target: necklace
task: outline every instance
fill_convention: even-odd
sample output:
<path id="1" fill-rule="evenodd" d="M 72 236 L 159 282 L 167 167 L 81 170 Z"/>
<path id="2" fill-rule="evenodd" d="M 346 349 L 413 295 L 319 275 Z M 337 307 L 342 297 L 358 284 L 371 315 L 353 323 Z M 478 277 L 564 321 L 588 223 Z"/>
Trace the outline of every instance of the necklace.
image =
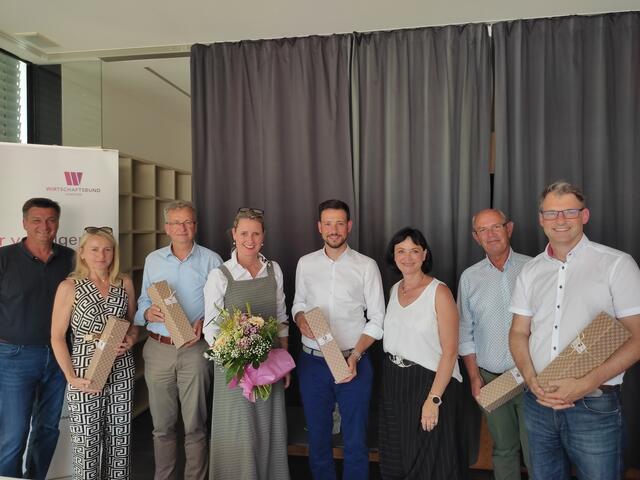
<path id="1" fill-rule="evenodd" d="M 403 280 L 400 286 L 400 290 L 403 295 L 407 295 L 409 291 L 410 292 L 420 287 L 425 277 L 426 276 L 423 272 L 417 284 L 411 287 L 406 288 L 406 283 L 404 279 Z"/>

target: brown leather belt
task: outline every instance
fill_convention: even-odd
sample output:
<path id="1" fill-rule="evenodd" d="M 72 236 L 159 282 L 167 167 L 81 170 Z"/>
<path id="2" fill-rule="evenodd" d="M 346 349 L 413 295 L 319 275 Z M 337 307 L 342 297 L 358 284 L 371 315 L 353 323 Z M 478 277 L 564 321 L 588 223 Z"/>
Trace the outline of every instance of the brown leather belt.
<path id="1" fill-rule="evenodd" d="M 148 336 L 153 339 L 160 343 L 170 345 L 174 345 L 174 343 L 171 338 L 171 337 L 167 336 L 163 336 L 149 331 Z"/>

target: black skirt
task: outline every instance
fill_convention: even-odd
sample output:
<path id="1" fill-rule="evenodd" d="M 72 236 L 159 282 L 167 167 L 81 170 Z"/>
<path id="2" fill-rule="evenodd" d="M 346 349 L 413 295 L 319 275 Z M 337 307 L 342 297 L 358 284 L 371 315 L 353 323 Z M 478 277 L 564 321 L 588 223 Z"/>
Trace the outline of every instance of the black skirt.
<path id="1" fill-rule="evenodd" d="M 420 423 L 422 407 L 435 377 L 435 373 L 418 365 L 403 368 L 396 365 L 385 355 L 383 367 L 379 441 L 380 449 L 380 470 L 384 480 L 401 479 L 460 480 L 468 477 L 466 442 L 464 436 L 461 402 L 462 398 L 462 386 L 455 378 L 451 379 L 442 397 L 443 402 L 439 408 L 439 416 L 437 426 L 430 432 L 424 431 Z"/>

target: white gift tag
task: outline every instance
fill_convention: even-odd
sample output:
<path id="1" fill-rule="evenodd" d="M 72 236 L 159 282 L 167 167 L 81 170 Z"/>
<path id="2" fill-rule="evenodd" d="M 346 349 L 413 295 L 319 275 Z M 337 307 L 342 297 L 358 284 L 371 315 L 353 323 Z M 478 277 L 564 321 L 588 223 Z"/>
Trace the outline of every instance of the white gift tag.
<path id="1" fill-rule="evenodd" d="M 332 335 L 331 333 L 327 333 L 321 337 L 317 338 L 316 339 L 319 345 L 321 346 L 332 341 L 333 339 Z"/>
<path id="2" fill-rule="evenodd" d="M 518 367 L 515 367 L 511 369 L 510 372 L 518 385 L 522 384 L 524 381 L 524 379 L 521 374 L 517 368 Z"/>
<path id="3" fill-rule="evenodd" d="M 579 354 L 582 354 L 587 348 L 580 337 L 578 337 L 571 343 L 571 347 Z"/>
<path id="4" fill-rule="evenodd" d="M 176 295 L 171 295 L 171 296 L 164 299 L 164 303 L 168 306 L 173 304 L 177 304 L 178 302 L 176 297 L 174 296 Z"/>
<path id="5" fill-rule="evenodd" d="M 104 350 L 106 346 L 106 342 L 99 340 L 96 344 L 96 348 L 100 350 Z"/>

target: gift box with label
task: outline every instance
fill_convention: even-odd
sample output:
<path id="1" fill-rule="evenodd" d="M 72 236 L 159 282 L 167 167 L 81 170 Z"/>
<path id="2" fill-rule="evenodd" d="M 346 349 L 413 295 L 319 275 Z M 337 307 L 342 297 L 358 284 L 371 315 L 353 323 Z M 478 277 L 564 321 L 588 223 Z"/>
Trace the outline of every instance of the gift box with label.
<path id="1" fill-rule="evenodd" d="M 524 379 L 516 367 L 514 367 L 493 380 L 481 389 L 477 401 L 484 410 L 489 413 L 521 393 L 524 389 Z"/>
<path id="2" fill-rule="evenodd" d="M 601 312 L 548 366 L 538 375 L 537 379 L 540 386 L 544 387 L 554 380 L 565 378 L 581 378 L 608 359 L 631 335 L 620 321 L 604 312 Z"/>
<path id="3" fill-rule="evenodd" d="M 555 380 L 566 378 L 581 378 L 600 365 L 606 360 L 630 337 L 630 333 L 618 320 L 602 311 L 537 377 L 538 383 L 543 387 Z M 479 404 L 489 413 L 520 393 L 524 388 L 523 378 L 514 376 L 513 369 L 506 372 L 482 388 L 478 400 Z"/>
<path id="4" fill-rule="evenodd" d="M 102 390 L 112 370 L 113 365 L 117 356 L 117 349 L 121 345 L 130 326 L 130 322 L 126 320 L 113 316 L 109 316 L 103 331 L 100 335 L 99 339 L 96 340 L 95 349 L 89 365 L 85 373 L 85 378 L 91 381 L 89 388 L 91 389 Z"/>
<path id="5" fill-rule="evenodd" d="M 306 320 L 318 343 L 319 347 L 336 382 L 338 382 L 350 376 L 351 372 L 341 351 L 331 332 L 328 322 L 322 312 L 319 308 L 315 308 L 305 313 Z"/>
<path id="6" fill-rule="evenodd" d="M 181 348 L 184 344 L 197 339 L 193 328 L 178 301 L 173 290 L 171 289 L 166 281 L 160 281 L 151 285 L 147 291 L 152 303 L 160 308 L 164 315 L 164 323 L 176 348 Z"/>

